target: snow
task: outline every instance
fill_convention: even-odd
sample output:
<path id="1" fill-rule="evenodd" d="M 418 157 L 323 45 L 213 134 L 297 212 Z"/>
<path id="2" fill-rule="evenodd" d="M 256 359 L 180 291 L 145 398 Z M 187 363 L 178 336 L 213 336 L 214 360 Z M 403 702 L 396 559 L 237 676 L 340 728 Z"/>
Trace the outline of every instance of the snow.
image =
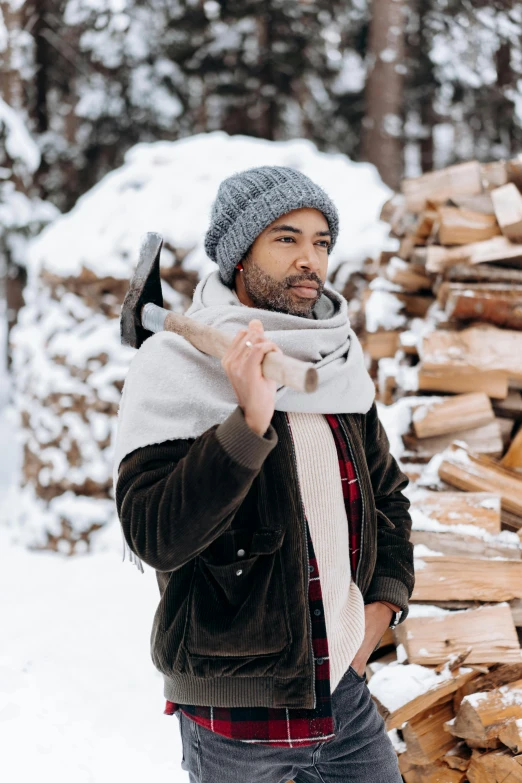
<path id="1" fill-rule="evenodd" d="M 512 531 L 503 530 L 498 535 L 493 535 L 483 528 L 473 524 L 453 524 L 449 525 L 438 522 L 431 514 L 436 515 L 436 509 L 431 508 L 423 510 L 415 505 L 411 505 L 410 512 L 412 519 L 412 529 L 419 530 L 465 536 L 472 536 L 480 539 L 489 544 L 496 544 L 518 548 L 520 547 L 520 540 L 516 533 Z M 470 510 L 469 516 L 472 520 L 473 515 Z M 409 497 L 415 503 L 415 498 Z"/>
<path id="2" fill-rule="evenodd" d="M 31 137 L 24 124 L 21 118 L 13 108 L 11 108 L 0 96 L 0 125 L 3 123 L 7 131 L 5 143 L 6 149 L 11 159 L 18 161 L 22 161 L 29 172 L 34 172 L 39 167 L 40 161 L 40 153 L 38 147 Z"/>
<path id="3" fill-rule="evenodd" d="M 379 209 L 391 192 L 381 182 L 374 167 L 365 163 L 354 163 L 342 153 L 320 153 L 313 143 L 304 139 L 274 142 L 243 136 L 230 136 L 221 131 L 200 134 L 173 142 L 162 141 L 136 145 L 126 154 L 124 165 L 107 176 L 79 200 L 74 208 L 47 228 L 31 246 L 29 257 L 34 273 L 43 269 L 61 276 L 79 276 L 82 266 L 98 275 L 129 279 L 137 261 L 137 253 L 142 235 L 148 231 L 158 231 L 170 246 L 185 252 L 184 267 L 198 272 L 200 276 L 214 267 L 203 251 L 204 235 L 208 226 L 211 206 L 221 180 L 235 172 L 259 165 L 284 165 L 299 169 L 326 190 L 338 208 L 340 216 L 340 235 L 330 258 L 330 272 L 345 262 L 353 269 L 359 268 L 366 257 L 377 255 L 385 244 L 388 227 L 378 220 Z"/>
<path id="4" fill-rule="evenodd" d="M 388 330 L 398 329 L 406 323 L 406 316 L 400 312 L 405 305 L 391 292 L 382 290 L 373 290 L 367 300 L 365 306 L 365 310 L 366 328 L 368 332 L 375 332 L 379 329 Z"/>
<path id="5" fill-rule="evenodd" d="M 9 531 L 0 527 L 0 550 L 2 554 L 0 585 L 1 594 L 16 596 L 16 600 L 2 602 L 2 649 L 0 653 L 0 717 L 2 728 L 2 777 L 10 783 L 26 783 L 35 780 L 57 783 L 111 783 L 116 780 L 138 783 L 147 780 L 186 781 L 186 772 L 181 769 L 181 745 L 177 718 L 165 716 L 162 681 L 149 656 L 150 627 L 158 599 L 157 583 L 149 568 L 141 578 L 119 561 L 120 537 L 105 542 L 107 548 L 95 555 L 67 558 L 45 553 L 32 553 L 12 543 Z"/>
<path id="6" fill-rule="evenodd" d="M 448 680 L 454 675 L 445 667 L 439 674 L 433 669 L 416 664 L 401 664 L 397 662 L 392 662 L 375 672 L 369 681 L 368 686 L 371 693 L 389 712 L 393 712 L 420 695 Z M 463 673 L 470 670 L 461 667 L 458 673 Z"/>
<path id="7" fill-rule="evenodd" d="M 1 776 L 10 783 L 26 783 L 31 780 L 58 783 L 110 783 L 122 779 L 129 783 L 165 779 L 178 783 L 186 782 L 186 772 L 181 769 L 181 745 L 177 718 L 165 716 L 162 679 L 150 659 L 149 646 L 150 627 L 159 596 L 154 572 L 146 567 L 144 575 L 137 579 L 135 570 L 121 562 L 121 540 L 116 519 L 97 536 L 95 553 L 71 558 L 49 553 L 35 553 L 21 546 L 8 512 L 14 502 L 10 490 L 18 482 L 21 459 L 17 417 L 9 404 L 10 382 L 5 369 L 5 319 L 0 317 L 0 442 L 10 446 L 0 450 L 0 496 L 4 502 L 5 523 L 0 525 L 0 593 L 11 598 L 1 603 L 2 645 L 0 651 L 0 718 L 2 741 Z M 109 521 L 115 509 L 112 501 L 73 497 L 69 492 L 54 500 L 58 514 L 70 503 L 81 521 Z"/>

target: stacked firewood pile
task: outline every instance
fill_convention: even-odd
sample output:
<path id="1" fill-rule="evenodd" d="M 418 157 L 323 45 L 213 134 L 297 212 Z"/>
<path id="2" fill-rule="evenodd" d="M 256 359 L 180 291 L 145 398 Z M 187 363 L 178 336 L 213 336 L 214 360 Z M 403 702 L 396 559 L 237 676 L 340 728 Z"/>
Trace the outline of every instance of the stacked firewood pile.
<path id="1" fill-rule="evenodd" d="M 402 190 L 385 205 L 382 215 L 400 244 L 396 253 L 386 252 L 350 280 L 347 294 L 363 302 L 355 317 L 381 400 L 388 408 L 399 446 L 401 464 L 409 477 L 416 580 L 409 617 L 385 640 L 368 669 L 370 689 L 397 743 L 401 772 L 406 783 L 494 783 L 498 781 L 522 781 L 522 559 L 522 193 L 522 160 L 484 164 L 469 162 L 403 182 Z"/>

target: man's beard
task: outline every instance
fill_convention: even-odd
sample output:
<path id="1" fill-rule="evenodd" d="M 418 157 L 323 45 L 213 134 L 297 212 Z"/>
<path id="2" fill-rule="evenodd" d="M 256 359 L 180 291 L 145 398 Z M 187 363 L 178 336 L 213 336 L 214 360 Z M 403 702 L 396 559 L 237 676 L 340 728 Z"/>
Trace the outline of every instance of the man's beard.
<path id="1" fill-rule="evenodd" d="M 279 282 L 262 270 L 252 259 L 244 264 L 243 279 L 246 292 L 257 307 L 289 314 L 311 317 L 312 311 L 323 291 L 324 284 L 317 274 L 312 272 L 307 274 L 290 276 Z M 308 299 L 299 299 L 291 292 L 291 286 L 306 281 L 314 281 L 318 284 L 317 297 Z"/>

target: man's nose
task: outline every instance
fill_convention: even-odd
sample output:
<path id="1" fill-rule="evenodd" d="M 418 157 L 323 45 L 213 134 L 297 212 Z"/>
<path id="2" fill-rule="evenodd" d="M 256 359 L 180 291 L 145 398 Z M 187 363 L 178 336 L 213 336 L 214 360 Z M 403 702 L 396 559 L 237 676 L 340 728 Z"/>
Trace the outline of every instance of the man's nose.
<path id="1" fill-rule="evenodd" d="M 299 257 L 296 261 L 296 267 L 302 270 L 308 270 L 317 273 L 320 268 L 320 260 L 314 246 L 308 247 L 308 246 L 300 249 Z"/>

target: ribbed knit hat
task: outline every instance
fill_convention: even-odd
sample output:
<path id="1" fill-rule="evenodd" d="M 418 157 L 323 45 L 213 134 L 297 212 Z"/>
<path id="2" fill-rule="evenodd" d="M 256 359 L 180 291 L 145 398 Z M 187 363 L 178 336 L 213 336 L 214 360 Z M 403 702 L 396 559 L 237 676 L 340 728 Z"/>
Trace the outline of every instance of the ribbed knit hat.
<path id="1" fill-rule="evenodd" d="M 221 182 L 211 212 L 211 224 L 205 236 L 205 250 L 209 257 L 218 264 L 221 278 L 226 285 L 232 285 L 236 265 L 241 260 L 260 233 L 277 218 L 293 210 L 301 208 L 315 208 L 322 212 L 327 220 L 332 235 L 328 253 L 332 250 L 338 236 L 339 220 L 337 209 L 326 192 L 304 174 L 292 168 L 280 166 L 261 166 L 236 173 Z"/>

